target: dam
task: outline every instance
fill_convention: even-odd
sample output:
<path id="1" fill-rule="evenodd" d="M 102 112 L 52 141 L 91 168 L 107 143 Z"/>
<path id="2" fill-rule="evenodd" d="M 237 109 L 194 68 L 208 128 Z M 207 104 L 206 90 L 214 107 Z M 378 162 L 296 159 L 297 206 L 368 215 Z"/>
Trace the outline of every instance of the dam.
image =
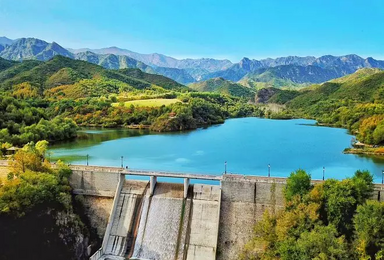
<path id="1" fill-rule="evenodd" d="M 286 182 L 285 178 L 250 176 L 232 174 L 214 175 L 192 174 L 133 170 L 115 167 L 82 166 L 71 165 L 72 173 L 70 181 L 74 194 L 83 195 L 89 218 L 92 226 L 96 227 L 98 234 L 102 239 L 102 245 L 91 255 L 90 260 L 107 259 L 178 260 L 230 260 L 237 259 L 239 253 L 252 236 L 254 226 L 262 217 L 264 211 L 276 212 L 284 207 L 283 189 Z M 372 198 L 384 201 L 383 185 L 376 185 Z M 160 182 L 156 180 L 163 177 L 168 178 L 182 179 L 181 183 Z M 132 180 L 129 176 L 147 176 L 147 180 Z M 203 184 L 210 180 L 210 184 Z"/>

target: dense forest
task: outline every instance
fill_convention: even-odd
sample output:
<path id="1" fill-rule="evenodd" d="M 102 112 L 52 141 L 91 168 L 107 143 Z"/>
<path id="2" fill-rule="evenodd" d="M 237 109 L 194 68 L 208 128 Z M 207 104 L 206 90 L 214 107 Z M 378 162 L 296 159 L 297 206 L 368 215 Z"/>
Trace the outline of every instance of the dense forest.
<path id="1" fill-rule="evenodd" d="M 329 179 L 324 182 L 311 185 L 311 176 L 301 169 L 289 175 L 284 193 L 285 197 L 285 209 L 275 214 L 265 211 L 262 220 L 257 223 L 254 232 L 254 237 L 246 246 L 240 258 L 244 260 L 269 259 L 290 259 L 294 260 L 321 259 L 384 259 L 384 202 L 369 200 L 373 190 L 372 177 L 368 171 L 357 171 L 353 177 L 340 181 L 333 179 Z"/>

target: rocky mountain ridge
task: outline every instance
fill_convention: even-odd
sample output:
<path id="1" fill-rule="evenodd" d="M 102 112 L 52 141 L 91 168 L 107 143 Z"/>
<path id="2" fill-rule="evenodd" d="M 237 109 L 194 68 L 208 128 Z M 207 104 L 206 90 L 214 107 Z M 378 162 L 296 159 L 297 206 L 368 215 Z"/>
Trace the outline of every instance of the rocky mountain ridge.
<path id="1" fill-rule="evenodd" d="M 180 83 L 185 84 L 217 78 L 221 78 L 235 82 L 238 82 L 247 87 L 263 87 L 267 86 L 278 87 L 295 87 L 301 84 L 319 83 L 353 73 L 362 68 L 377 68 L 384 69 L 384 61 L 376 60 L 371 57 L 365 59 L 354 54 L 339 56 L 326 55 L 317 58 L 313 56 L 300 57 L 296 56 L 263 59 L 259 60 L 244 58 L 237 63 L 233 63 L 228 60 L 218 60 L 209 58 L 195 59 L 178 59 L 158 53 L 142 54 L 128 50 L 115 47 L 96 49 L 67 49 L 54 42 L 50 43 L 34 38 L 23 38 L 12 40 L 5 37 L 0 37 L 0 57 L 10 60 L 20 61 L 27 59 L 46 61 L 57 55 L 87 61 L 104 67 L 108 69 L 138 68 L 145 72 L 166 76 Z"/>
<path id="2" fill-rule="evenodd" d="M 353 73 L 359 69 L 364 68 L 379 68 L 384 69 L 384 61 L 376 60 L 371 57 L 365 59 L 355 54 L 349 54 L 351 55 L 339 56 L 326 55 L 316 58 L 311 56 L 305 57 L 290 56 L 273 59 L 255 60 L 256 59 L 243 58 L 240 62 L 233 65 L 229 68 L 225 70 L 219 71 L 205 75 L 203 79 L 206 79 L 218 77 L 222 77 L 228 80 L 235 81 L 239 81 L 245 76 L 250 73 L 256 73 L 260 69 L 270 68 L 289 65 L 292 66 L 300 66 L 302 67 L 313 66 L 328 70 L 329 75 L 329 79 L 341 77 L 345 75 Z M 311 75 L 314 79 L 309 83 L 323 82 L 324 75 L 325 71 L 319 70 L 321 73 L 320 77 L 316 78 L 316 74 Z M 310 71 L 312 70 L 308 69 L 306 70 Z"/>

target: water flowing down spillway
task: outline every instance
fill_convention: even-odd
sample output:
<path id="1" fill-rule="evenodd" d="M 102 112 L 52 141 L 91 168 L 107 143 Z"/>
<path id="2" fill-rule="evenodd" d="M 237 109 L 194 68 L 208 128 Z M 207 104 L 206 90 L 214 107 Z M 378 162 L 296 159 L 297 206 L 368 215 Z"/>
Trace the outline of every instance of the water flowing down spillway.
<path id="1" fill-rule="evenodd" d="M 183 195 L 181 190 L 182 186 L 178 184 L 161 184 L 156 187 L 156 191 L 154 196 L 145 198 L 137 237 L 133 257 L 144 259 L 166 260 L 171 259 L 184 260 L 212 260 L 216 259 L 216 253 L 218 234 L 218 227 L 221 191 L 219 186 L 201 185 L 196 185 L 192 188 L 190 196 L 186 199 L 182 199 Z"/>
<path id="2" fill-rule="evenodd" d="M 184 249 L 186 240 L 187 226 L 190 208 L 190 200 L 184 200 L 183 195 L 183 185 L 180 184 L 158 183 L 153 197 L 145 196 L 141 214 L 141 218 L 134 249 L 133 258 L 150 259 L 183 259 Z"/>
<path id="3" fill-rule="evenodd" d="M 119 181 L 110 222 L 107 229 L 105 238 L 99 255 L 91 260 L 110 259 L 117 259 L 176 260 L 212 260 L 216 259 L 221 191 L 220 186 L 216 185 L 186 185 L 175 183 L 157 183 L 153 191 L 152 191 L 148 182 L 123 180 L 123 185 Z"/>

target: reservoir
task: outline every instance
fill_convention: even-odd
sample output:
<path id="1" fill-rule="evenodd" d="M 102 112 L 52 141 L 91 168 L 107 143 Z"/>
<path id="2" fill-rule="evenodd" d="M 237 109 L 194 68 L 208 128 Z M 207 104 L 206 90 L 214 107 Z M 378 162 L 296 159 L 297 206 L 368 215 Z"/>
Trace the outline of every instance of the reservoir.
<path id="1" fill-rule="evenodd" d="M 225 172 L 249 175 L 267 176 L 269 171 L 271 176 L 287 177 L 292 171 L 303 169 L 312 175 L 312 179 L 322 179 L 323 167 L 325 167 L 325 178 L 332 178 L 341 179 L 352 176 L 356 170 L 368 170 L 373 174 L 375 183 L 381 183 L 381 173 L 384 168 L 384 159 L 342 153 L 343 149 L 351 146 L 352 136 L 345 129 L 315 126 L 316 121 L 300 119 L 290 120 L 276 120 L 256 118 L 227 119 L 224 124 L 216 125 L 191 131 L 171 133 L 154 133 L 147 130 L 117 129 L 84 129 L 79 132 L 79 138 L 74 141 L 51 145 L 49 155 L 53 160 L 61 159 L 68 163 L 87 165 L 87 156 L 89 165 L 120 166 L 139 169 L 212 174 L 219 175 Z"/>

